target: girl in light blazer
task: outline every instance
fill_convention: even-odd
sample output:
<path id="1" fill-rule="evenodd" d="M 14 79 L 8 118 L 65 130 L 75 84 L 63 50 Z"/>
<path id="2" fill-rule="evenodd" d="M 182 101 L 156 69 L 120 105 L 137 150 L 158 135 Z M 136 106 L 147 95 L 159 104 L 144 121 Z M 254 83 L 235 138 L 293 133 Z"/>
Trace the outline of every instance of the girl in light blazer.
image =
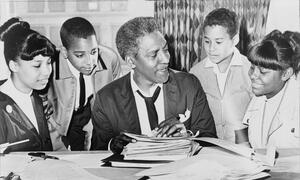
<path id="1" fill-rule="evenodd" d="M 48 79 L 52 71 L 51 62 L 51 58 L 55 52 L 55 47 L 48 39 L 37 32 L 30 29 L 30 27 L 28 23 L 17 18 L 11 18 L 0 27 L 0 37 L 4 44 L 4 53 L 5 59 L 11 73 L 10 77 L 7 80 L 0 82 L 0 144 L 8 143 L 12 143 L 28 139 L 30 141 L 8 147 L 4 152 L 5 153 L 13 151 L 47 151 L 52 150 L 52 145 L 49 133 L 47 122 L 43 112 L 43 108 L 42 101 L 36 91 L 45 88 L 48 82 Z"/>
<path id="2" fill-rule="evenodd" d="M 300 147 L 299 129 L 300 113 L 300 84 L 299 77 L 296 76 L 299 70 L 298 64 L 299 62 L 299 54 L 295 52 L 299 50 L 299 45 L 297 41 L 300 37 L 298 33 L 286 32 L 282 34 L 279 30 L 275 30 L 269 34 L 259 43 L 253 46 L 249 51 L 248 58 L 252 64 L 249 73 L 252 83 L 252 90 L 255 96 L 251 101 L 244 117 L 243 122 L 248 125 L 248 134 L 250 145 L 254 148 L 265 148 L 268 146 L 274 146 L 278 148 L 283 148 Z"/>

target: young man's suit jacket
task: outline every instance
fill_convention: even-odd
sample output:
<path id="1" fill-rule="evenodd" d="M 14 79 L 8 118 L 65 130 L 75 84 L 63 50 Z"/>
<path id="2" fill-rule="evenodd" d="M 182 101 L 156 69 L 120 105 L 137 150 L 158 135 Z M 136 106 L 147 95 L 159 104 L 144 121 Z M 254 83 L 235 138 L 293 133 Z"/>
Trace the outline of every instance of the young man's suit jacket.
<path id="1" fill-rule="evenodd" d="M 104 87 L 97 93 L 92 112 L 93 132 L 91 149 L 95 150 L 98 149 L 106 149 L 110 140 L 124 131 L 134 133 L 141 134 L 141 132 L 135 99 L 132 90 L 130 82 L 130 72 L 128 74 Z M 173 72 L 171 69 L 169 79 L 163 86 L 164 95 L 165 117 L 167 119 L 173 117 L 178 117 L 178 114 L 184 114 L 187 108 L 191 111 L 191 117 L 184 123 L 187 129 L 195 133 L 199 130 L 201 136 L 216 137 L 216 131 L 214 121 L 206 99 L 206 96 L 197 78 L 193 75 L 182 72 Z"/>
<path id="2" fill-rule="evenodd" d="M 52 125 L 52 130 L 50 130 L 52 139 L 55 139 L 54 148 L 56 150 L 65 149 L 61 142 L 61 137 L 66 136 L 69 128 L 70 123 L 73 113 L 75 105 L 76 92 L 77 80 L 71 72 L 67 63 L 68 60 L 63 58 L 62 53 L 59 53 L 59 61 L 53 63 L 53 78 L 49 85 L 48 97 L 48 101 L 53 107 L 53 113 L 49 120 Z M 92 75 L 93 95 L 95 97 L 96 92 L 104 86 L 120 76 L 120 61 L 116 53 L 110 49 L 103 46 L 99 47 L 99 55 L 102 57 L 98 59 L 98 64 L 95 71 Z M 92 125 L 90 121 L 84 128 L 87 132 L 86 139 L 87 144 L 85 148 L 88 149 L 88 144 L 90 140 L 92 131 Z M 93 105 L 94 98 L 92 98 L 91 105 Z"/>
<path id="3" fill-rule="evenodd" d="M 29 139 L 29 142 L 23 143 L 9 147 L 4 152 L 19 151 L 52 151 L 52 145 L 48 128 L 47 122 L 44 116 L 43 111 L 42 101 L 37 94 L 33 94 L 35 103 L 34 109 L 37 121 L 38 127 L 38 132 L 37 130 L 19 106 L 8 96 L 0 91 L 0 144 L 7 143 L 7 142 L 11 143 L 23 140 Z"/>

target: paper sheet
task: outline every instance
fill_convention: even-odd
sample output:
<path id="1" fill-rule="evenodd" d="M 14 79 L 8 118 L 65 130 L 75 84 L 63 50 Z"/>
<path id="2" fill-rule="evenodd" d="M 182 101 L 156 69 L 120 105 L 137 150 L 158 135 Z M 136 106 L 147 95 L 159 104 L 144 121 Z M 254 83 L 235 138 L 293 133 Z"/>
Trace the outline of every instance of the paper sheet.
<path id="1" fill-rule="evenodd" d="M 218 146 L 236 153 L 248 158 L 252 158 L 251 157 L 254 152 L 254 150 L 245 146 L 233 143 L 229 141 L 224 140 L 216 138 L 202 137 L 198 138 L 193 138 L 193 140 L 198 140 L 211 143 Z M 201 143 L 200 144 L 201 146 Z"/>
<path id="2" fill-rule="evenodd" d="M 224 178 L 225 177 L 229 179 L 239 178 L 244 177 L 244 178 L 251 177 L 255 175 L 263 176 L 267 176 L 269 175 L 261 172 L 267 168 L 250 160 L 244 157 L 229 153 L 216 148 L 206 147 L 200 151 L 198 155 L 182 160 L 170 163 L 166 165 L 159 166 L 140 172 L 135 175 L 140 176 L 151 176 L 151 178 L 156 179 L 162 178 L 166 177 L 166 179 L 181 179 L 184 177 L 190 179 L 205 179 L 205 177 L 210 177 L 214 176 L 216 177 L 211 179 L 220 179 L 220 177 Z M 157 177 L 160 175 L 162 177 Z"/>
<path id="3" fill-rule="evenodd" d="M 58 159 L 70 161 L 78 165 L 82 168 L 100 168 L 103 163 L 101 162 L 101 158 L 102 159 L 111 155 L 113 154 L 109 152 L 108 153 L 94 154 L 75 154 L 57 155 L 53 155 L 60 158 Z"/>
<path id="4" fill-rule="evenodd" d="M 68 179 L 77 180 L 87 180 L 85 179 L 94 180 L 105 180 L 102 178 L 95 176 L 82 168 L 100 168 L 100 156 L 99 159 L 97 154 L 80 154 L 58 155 L 54 155 L 60 158 L 60 160 L 54 160 L 50 159 L 42 160 L 44 159 L 35 158 L 36 160 L 34 162 L 30 156 L 23 154 L 9 154 L 4 156 L 0 156 L 0 176 L 7 176 L 11 172 L 13 172 L 21 177 L 22 180 L 58 180 L 70 180 Z"/>
<path id="5" fill-rule="evenodd" d="M 26 167 L 24 171 L 21 175 L 22 180 L 42 180 L 40 179 L 47 180 L 88 180 L 106 180 L 103 178 L 101 178 L 91 174 L 76 164 L 69 161 L 61 160 L 56 160 L 49 159 L 45 160 L 41 160 L 35 161 L 29 164 Z"/>
<path id="6" fill-rule="evenodd" d="M 300 155 L 294 155 L 296 156 L 283 157 L 276 160 L 275 165 L 275 166 L 271 168 L 271 171 L 278 172 L 289 172 L 300 173 Z"/>
<path id="7" fill-rule="evenodd" d="M 265 155 L 257 153 L 253 149 L 240 144 L 236 144 L 232 142 L 216 138 L 204 137 L 201 137 L 197 138 L 191 138 L 194 140 L 202 141 L 211 143 L 227 150 L 238 154 L 247 158 L 250 159 L 261 162 L 262 163 L 265 165 L 272 166 L 274 165 L 276 148 L 272 146 L 267 147 L 267 154 Z M 201 142 L 200 141 L 200 146 L 201 144 Z"/>
<path id="8" fill-rule="evenodd" d="M 0 158 L 0 176 L 6 176 L 11 172 L 13 171 L 14 172 L 17 174 L 19 174 L 24 171 L 25 167 L 31 162 L 31 158 L 30 156 L 18 155 L 12 155 L 8 154 L 4 156 L 1 155 Z"/>

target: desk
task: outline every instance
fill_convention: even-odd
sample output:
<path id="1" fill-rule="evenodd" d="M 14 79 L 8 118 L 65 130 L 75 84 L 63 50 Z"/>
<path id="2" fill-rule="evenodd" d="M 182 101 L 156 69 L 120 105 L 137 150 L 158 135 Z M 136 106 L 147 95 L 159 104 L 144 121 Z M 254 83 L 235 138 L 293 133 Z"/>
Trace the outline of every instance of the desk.
<path id="1" fill-rule="evenodd" d="M 64 152 L 50 152 L 47 154 L 57 156 L 62 159 L 72 160 L 77 164 L 81 164 L 82 167 L 92 174 L 101 177 L 108 179 L 115 180 L 120 180 L 118 179 L 127 180 L 135 180 L 143 177 L 137 177 L 133 175 L 138 172 L 144 169 L 132 168 L 124 168 L 102 167 L 100 165 L 100 160 L 112 154 L 106 151 L 88 151 L 76 152 L 66 151 Z M 300 180 L 300 149 L 278 149 L 279 156 L 276 161 L 276 165 L 271 169 L 270 173 L 272 177 L 267 179 L 277 180 L 281 179 L 296 180 Z M 14 152 L 9 155 L 22 155 L 26 156 L 27 153 L 21 152 Z"/>
<path id="2" fill-rule="evenodd" d="M 295 149 L 279 149 L 277 150 L 278 154 L 278 158 L 276 159 L 275 166 L 271 168 L 271 173 L 270 171 L 271 176 L 272 177 L 268 179 L 277 180 L 284 180 L 282 179 L 291 180 L 299 180 L 300 178 L 300 149 L 299 148 Z M 263 153 L 266 151 L 264 150 L 257 150 L 258 152 Z"/>

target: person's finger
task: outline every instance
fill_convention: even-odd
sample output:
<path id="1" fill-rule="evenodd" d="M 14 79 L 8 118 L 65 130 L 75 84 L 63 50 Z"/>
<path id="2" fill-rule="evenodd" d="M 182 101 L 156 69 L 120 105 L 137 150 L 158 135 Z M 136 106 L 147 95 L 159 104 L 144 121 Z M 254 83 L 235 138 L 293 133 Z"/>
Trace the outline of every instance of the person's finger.
<path id="1" fill-rule="evenodd" d="M 48 115 L 51 115 L 53 112 L 53 107 L 51 106 L 47 112 Z"/>
<path id="2" fill-rule="evenodd" d="M 180 132 L 183 128 L 184 130 L 184 125 L 182 124 L 175 124 L 169 128 L 167 132 L 166 130 L 166 134 L 168 137 L 172 135 L 177 132 Z"/>
<path id="3" fill-rule="evenodd" d="M 171 117 L 171 118 L 166 119 L 159 124 L 158 127 L 158 128 L 162 128 L 163 127 L 167 124 L 172 124 L 174 122 L 179 120 L 175 117 Z"/>
<path id="4" fill-rule="evenodd" d="M 160 133 L 160 137 L 164 137 L 167 136 L 166 132 L 172 127 L 169 125 L 165 125 L 162 129 Z"/>
<path id="5" fill-rule="evenodd" d="M 168 122 L 166 120 L 162 122 L 156 127 L 159 129 L 160 129 L 165 126 L 165 124 Z"/>
<path id="6" fill-rule="evenodd" d="M 170 119 L 166 120 L 166 122 L 160 124 L 162 125 L 158 128 L 157 133 L 157 137 L 160 137 L 167 136 L 166 132 L 170 129 L 169 128 L 173 126 L 173 125 L 178 123 L 178 120 L 175 118 Z"/>
<path id="7" fill-rule="evenodd" d="M 127 144 L 131 142 L 136 142 L 136 140 L 125 135 L 120 135 L 119 138 L 123 141 L 127 143 Z"/>
<path id="8" fill-rule="evenodd" d="M 180 131 L 176 131 L 175 133 L 170 136 L 174 137 L 181 137 L 182 136 Z"/>

